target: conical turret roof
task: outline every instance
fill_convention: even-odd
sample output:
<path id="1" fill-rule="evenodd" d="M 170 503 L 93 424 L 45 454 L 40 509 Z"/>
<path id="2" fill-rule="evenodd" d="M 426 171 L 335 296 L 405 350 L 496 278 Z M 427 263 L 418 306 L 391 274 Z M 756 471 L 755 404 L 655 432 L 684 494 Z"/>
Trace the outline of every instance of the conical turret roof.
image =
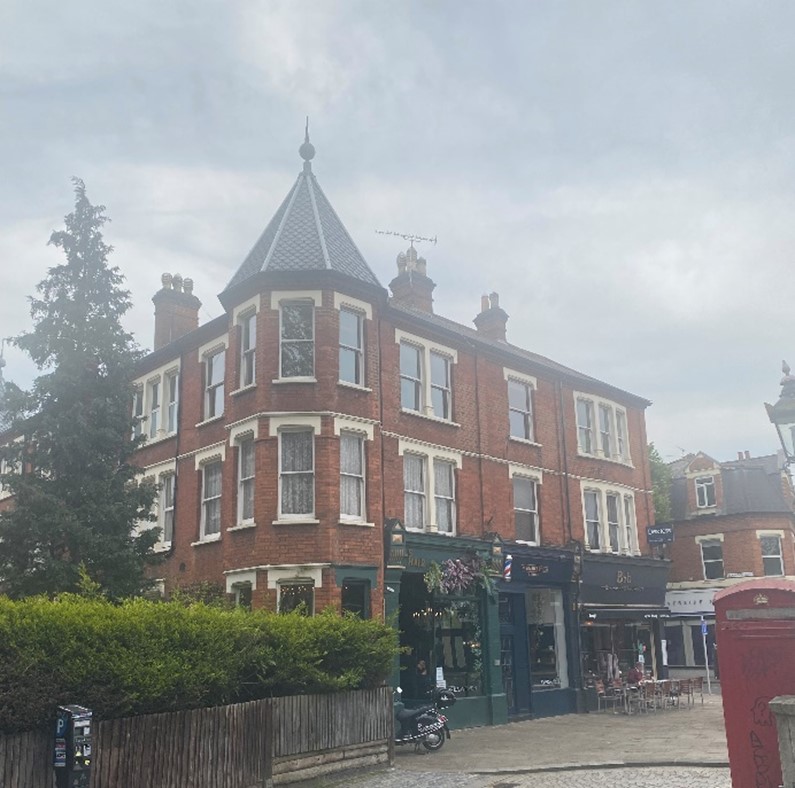
<path id="1" fill-rule="evenodd" d="M 299 152 L 305 160 L 303 168 L 294 185 L 254 246 L 225 289 L 229 289 L 262 271 L 278 272 L 331 270 L 368 284 L 382 287 L 369 267 L 319 185 L 311 167 L 314 150 L 307 137 Z"/>

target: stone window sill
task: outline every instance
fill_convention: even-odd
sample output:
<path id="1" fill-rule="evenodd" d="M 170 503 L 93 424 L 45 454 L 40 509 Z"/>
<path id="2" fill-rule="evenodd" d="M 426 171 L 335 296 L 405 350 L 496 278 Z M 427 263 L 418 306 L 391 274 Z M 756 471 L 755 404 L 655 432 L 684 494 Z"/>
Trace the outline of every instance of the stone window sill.
<path id="1" fill-rule="evenodd" d="M 357 384 L 346 381 L 338 380 L 338 386 L 349 389 L 366 393 L 372 393 L 372 388 Z"/>
<path id="2" fill-rule="evenodd" d="M 256 527 L 256 522 L 251 521 L 249 522 L 244 522 L 228 528 L 227 531 L 231 531 L 229 532 L 251 529 Z"/>
<path id="3" fill-rule="evenodd" d="M 257 385 L 256 383 L 253 383 L 230 392 L 230 396 L 234 397 L 239 395 L 256 389 Z"/>
<path id="4" fill-rule="evenodd" d="M 360 520 L 350 520 L 340 519 L 339 525 L 361 527 L 374 528 L 376 524 L 369 522 L 362 521 Z"/>
<path id="5" fill-rule="evenodd" d="M 297 384 L 313 384 L 317 383 L 317 379 L 314 377 L 293 377 L 291 378 L 279 378 L 271 381 L 274 385 Z"/>
<path id="6" fill-rule="evenodd" d="M 221 538 L 220 533 L 211 535 L 197 541 L 191 542 L 191 546 L 193 547 L 220 542 Z"/>
<path id="7" fill-rule="evenodd" d="M 273 521 L 271 525 L 315 525 L 320 523 L 320 520 L 309 517 L 304 518 L 288 519 L 278 519 Z"/>
<path id="8" fill-rule="evenodd" d="M 437 423 L 443 425 L 459 428 L 461 424 L 449 420 L 440 418 L 432 415 L 428 415 L 412 410 L 401 408 L 401 413 Z"/>
<path id="9" fill-rule="evenodd" d="M 196 424 L 195 427 L 198 428 L 222 420 L 224 416 L 224 413 L 218 415 L 202 421 Z"/>

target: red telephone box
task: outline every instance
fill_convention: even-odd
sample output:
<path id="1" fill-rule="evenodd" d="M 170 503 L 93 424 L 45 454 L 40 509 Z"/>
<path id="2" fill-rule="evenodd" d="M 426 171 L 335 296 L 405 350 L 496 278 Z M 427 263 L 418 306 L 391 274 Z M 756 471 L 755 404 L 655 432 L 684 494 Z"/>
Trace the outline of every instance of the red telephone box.
<path id="1" fill-rule="evenodd" d="M 733 788 L 778 788 L 782 781 L 781 768 L 775 719 L 767 704 L 776 695 L 795 695 L 795 582 L 785 580 L 759 579 L 740 583 L 717 593 L 714 600 L 721 690 Z"/>

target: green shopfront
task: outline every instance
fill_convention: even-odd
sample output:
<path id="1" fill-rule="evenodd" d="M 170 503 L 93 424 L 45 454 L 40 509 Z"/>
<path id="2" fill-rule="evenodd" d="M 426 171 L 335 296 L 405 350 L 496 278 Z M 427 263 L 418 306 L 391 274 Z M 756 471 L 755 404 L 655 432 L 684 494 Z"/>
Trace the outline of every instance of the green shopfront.
<path id="1" fill-rule="evenodd" d="M 443 684 L 456 695 L 457 703 L 445 712 L 454 728 L 504 723 L 508 718 L 500 665 L 500 635 L 498 595 L 494 586 L 494 574 L 502 568 L 502 557 L 493 553 L 494 545 L 486 540 L 404 531 L 399 521 L 389 520 L 385 532 L 385 613 L 387 622 L 394 622 L 400 633 L 401 654 L 394 670 L 391 686 L 403 688 L 403 700 L 409 706 L 423 702 L 429 686 Z M 427 673 L 420 671 L 424 663 Z"/>

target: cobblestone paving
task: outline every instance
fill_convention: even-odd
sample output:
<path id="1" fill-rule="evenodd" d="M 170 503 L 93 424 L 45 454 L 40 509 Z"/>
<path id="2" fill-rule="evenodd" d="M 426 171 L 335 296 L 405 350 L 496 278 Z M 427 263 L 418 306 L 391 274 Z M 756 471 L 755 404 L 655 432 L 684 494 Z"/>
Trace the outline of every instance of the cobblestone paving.
<path id="1" fill-rule="evenodd" d="M 731 788 L 729 770 L 724 768 L 660 767 L 630 768 L 564 771 L 560 772 L 488 776 L 443 772 L 408 772 L 398 769 L 346 777 L 344 782 L 326 782 L 323 786 L 350 786 L 354 788 L 559 788 Z"/>

